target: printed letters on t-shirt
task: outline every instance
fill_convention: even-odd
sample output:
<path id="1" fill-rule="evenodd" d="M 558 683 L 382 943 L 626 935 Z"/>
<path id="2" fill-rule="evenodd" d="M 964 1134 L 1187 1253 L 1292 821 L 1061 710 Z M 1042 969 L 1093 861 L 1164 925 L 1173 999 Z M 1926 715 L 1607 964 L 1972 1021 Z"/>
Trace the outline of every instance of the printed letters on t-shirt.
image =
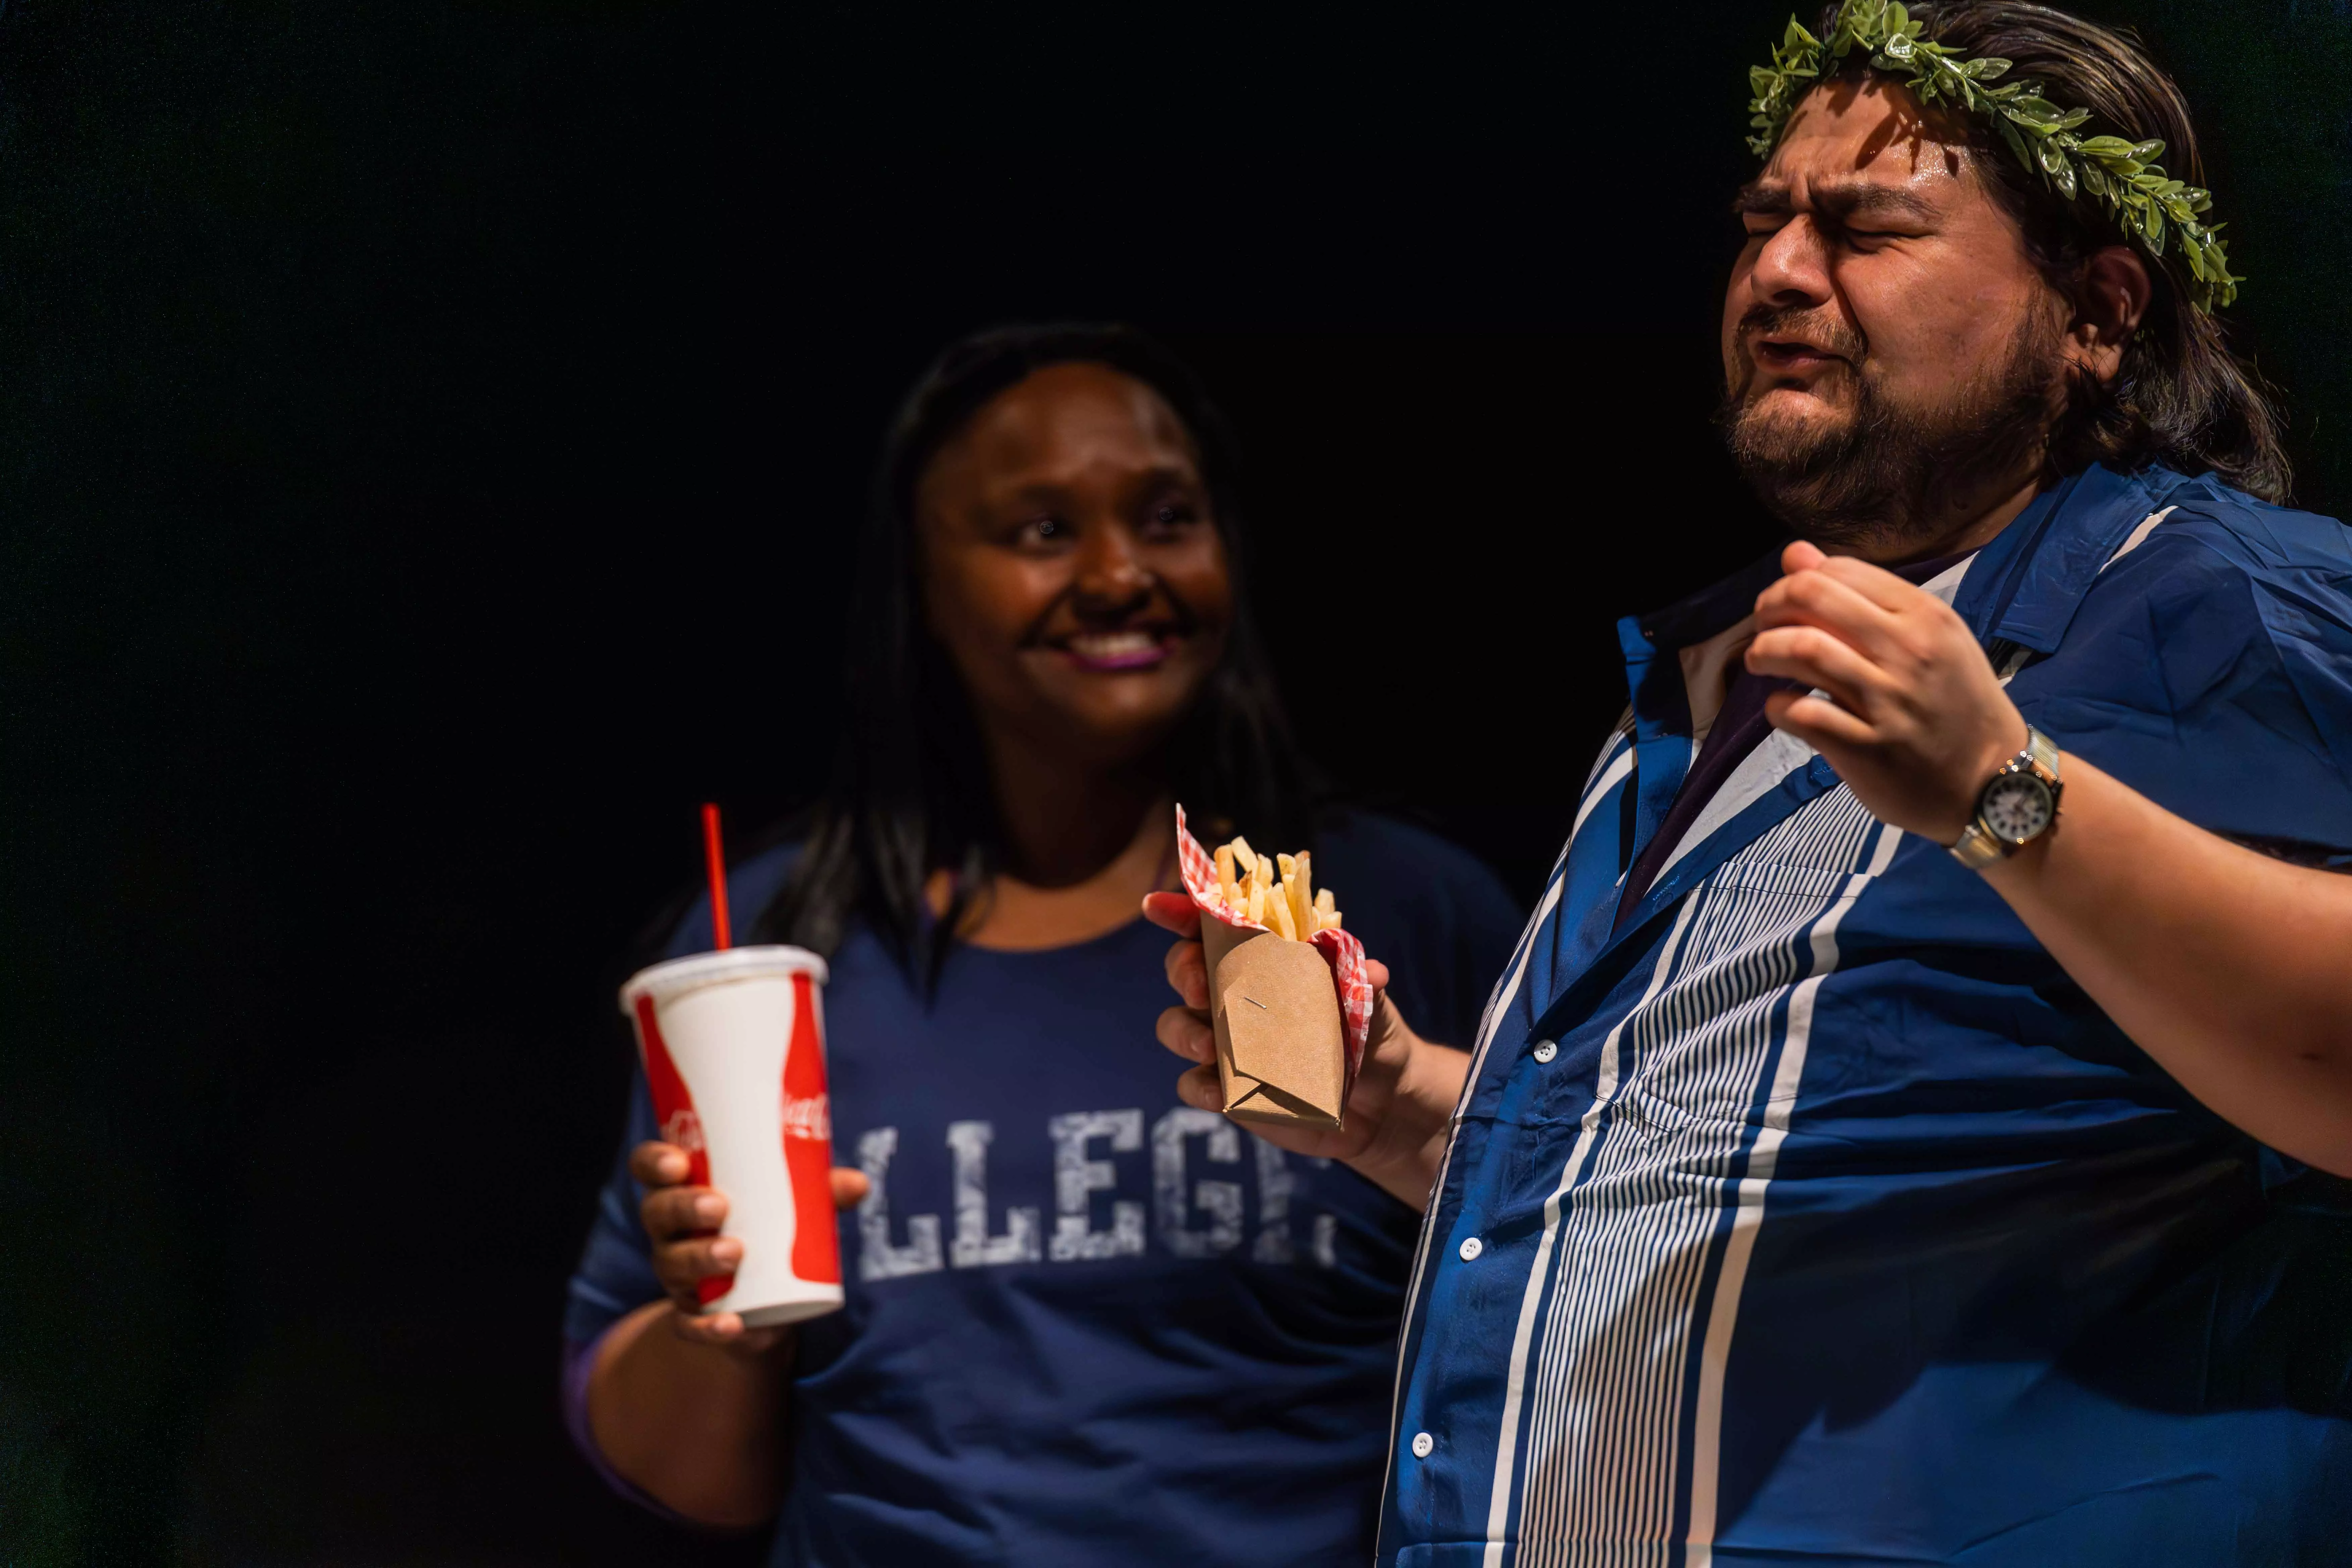
<path id="1" fill-rule="evenodd" d="M 889 1172 L 900 1150 L 899 1128 L 876 1127 L 856 1137 L 856 1160 L 871 1185 L 857 1212 L 858 1277 L 865 1284 L 958 1268 L 1038 1262 L 1072 1263 L 1143 1256 L 1147 1251 L 1146 1203 L 1121 1194 L 1119 1155 L 1140 1154 L 1145 1148 L 1144 1114 L 1139 1109 L 1067 1112 L 1048 1118 L 1045 1130 L 1053 1152 L 1054 1225 L 1046 1237 L 1038 1206 L 1006 1205 L 1000 1229 L 988 1189 L 989 1150 L 998 1135 L 992 1121 L 955 1121 L 944 1132 L 951 1173 L 952 1234 L 948 1238 L 940 1213 L 893 1215 Z M 1299 1179 L 1286 1152 L 1252 1136 L 1253 1159 L 1243 1160 L 1240 1128 L 1216 1113 L 1180 1105 L 1153 1122 L 1150 1139 L 1150 1226 L 1168 1253 L 1202 1259 L 1233 1253 L 1247 1243 L 1251 1261 L 1276 1265 L 1298 1261 L 1293 1211 Z M 1315 1266 L 1336 1267 L 1336 1216 L 1312 1215 L 1307 1252 Z M 1249 1235 L 1245 1172 L 1255 1174 L 1256 1233 Z M 1108 1196 L 1108 1226 L 1098 1223 L 1097 1194 Z"/>

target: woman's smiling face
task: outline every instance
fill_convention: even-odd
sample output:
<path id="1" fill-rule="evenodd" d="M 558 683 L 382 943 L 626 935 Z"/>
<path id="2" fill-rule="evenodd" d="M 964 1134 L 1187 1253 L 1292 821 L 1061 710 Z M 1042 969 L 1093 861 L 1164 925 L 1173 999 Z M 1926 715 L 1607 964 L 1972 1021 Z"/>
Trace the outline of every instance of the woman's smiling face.
<path id="1" fill-rule="evenodd" d="M 1012 737 L 1079 764 L 1117 765 L 1140 758 L 1165 739 L 1189 709 L 1223 652 L 1234 603 L 1228 560 L 1191 435 L 1167 403 L 1147 384 L 1100 363 L 1072 363 L 1045 366 L 989 400 L 929 461 L 915 494 L 923 605 L 929 625 L 959 672 L 991 741 Z"/>

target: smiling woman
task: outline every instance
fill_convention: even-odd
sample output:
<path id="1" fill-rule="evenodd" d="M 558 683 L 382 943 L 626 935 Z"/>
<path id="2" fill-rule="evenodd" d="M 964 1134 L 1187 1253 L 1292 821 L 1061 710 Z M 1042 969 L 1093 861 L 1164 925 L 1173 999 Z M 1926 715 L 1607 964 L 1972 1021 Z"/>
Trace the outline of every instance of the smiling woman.
<path id="1" fill-rule="evenodd" d="M 731 899 L 763 913 L 759 934 L 826 952 L 828 1048 L 837 1199 L 858 1211 L 844 1239 L 845 1310 L 787 1331 L 696 1311 L 699 1283 L 739 1268 L 743 1244 L 714 1235 L 727 1195 L 687 1185 L 686 1154 L 656 1140 L 643 1084 L 572 1296 L 568 1401 L 583 1447 L 625 1489 L 693 1520 L 750 1525 L 782 1508 L 782 1563 L 1352 1563 L 1370 1555 L 1397 1321 L 1416 1226 L 1410 1207 L 1331 1160 L 1299 1160 L 1178 1099 L 1150 1037 L 1164 983 L 1163 945 L 1135 916 L 1144 893 L 1176 885 L 1171 807 L 1314 852 L 1318 879 L 1347 897 L 1349 927 L 1388 967 L 1390 1000 L 1447 1040 L 1466 1041 L 1517 926 L 1508 896 L 1466 856 L 1394 822 L 1318 805 L 1286 731 L 1242 593 L 1240 527 L 1221 423 L 1182 369 L 1130 331 L 1047 328 L 995 331 L 950 350 L 912 394 L 887 447 L 853 625 L 854 727 L 834 786 L 806 837 L 735 868 Z M 705 910 L 675 933 L 673 953 L 708 945 Z"/>
<path id="2" fill-rule="evenodd" d="M 801 868 L 767 914 L 770 934 L 825 951 L 859 915 L 920 973 L 935 974 L 944 933 L 969 936 L 983 922 L 1010 945 L 1069 939 L 1126 922 L 1172 846 L 1159 800 L 1178 797 L 1197 813 L 1302 842 L 1318 782 L 1293 742 L 1250 612 L 1230 436 L 1188 370 L 1142 335 L 1118 328 L 1045 327 L 985 332 L 945 353 L 908 398 L 887 445 L 861 560 L 851 671 L 854 731 Z M 1152 845 L 1074 929 L 1028 934 L 1013 917 L 1034 889 L 1078 889 L 1142 834 Z"/>

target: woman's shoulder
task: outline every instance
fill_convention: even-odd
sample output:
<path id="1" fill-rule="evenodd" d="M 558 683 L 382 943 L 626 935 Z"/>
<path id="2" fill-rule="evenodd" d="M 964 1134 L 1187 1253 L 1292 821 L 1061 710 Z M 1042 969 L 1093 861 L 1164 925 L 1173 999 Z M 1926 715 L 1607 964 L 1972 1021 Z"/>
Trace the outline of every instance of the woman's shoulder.
<path id="1" fill-rule="evenodd" d="M 730 927 L 740 933 L 767 908 L 785 884 L 801 856 L 804 840 L 793 837 L 756 852 L 729 868 L 727 879 Z M 713 925 L 709 893 L 698 893 L 673 929 L 663 956 L 673 957 L 707 951 L 713 945 Z"/>
<path id="2" fill-rule="evenodd" d="M 1344 910 L 1369 900 L 1406 908 L 1442 905 L 1476 916 L 1498 919 L 1516 926 L 1518 906 L 1496 874 L 1484 861 L 1431 830 L 1384 814 L 1352 808 L 1334 813 L 1318 822 L 1316 836 L 1317 881 L 1333 887 Z"/>
<path id="3" fill-rule="evenodd" d="M 1319 824 L 1315 845 L 1317 883 L 1329 887 L 1367 952 L 1387 963 L 1396 1005 L 1430 1038 L 1466 1045 L 1475 1037 L 1482 1005 L 1495 977 L 1506 968 L 1522 926 L 1522 909 L 1491 868 L 1472 854 L 1425 828 L 1377 813 L 1352 811 Z"/>

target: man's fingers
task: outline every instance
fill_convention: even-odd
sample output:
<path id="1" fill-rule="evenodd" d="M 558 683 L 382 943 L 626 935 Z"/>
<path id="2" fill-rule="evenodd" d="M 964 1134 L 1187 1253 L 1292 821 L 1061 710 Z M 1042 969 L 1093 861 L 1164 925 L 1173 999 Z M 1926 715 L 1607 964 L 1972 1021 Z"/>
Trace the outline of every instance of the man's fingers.
<path id="1" fill-rule="evenodd" d="M 1822 627 L 1866 652 L 1876 654 L 1885 648 L 1895 629 L 1895 616 L 1852 586 L 1823 571 L 1811 571 L 1780 579 L 1758 596 L 1756 613 L 1759 629 L 1802 624 Z"/>
<path id="2" fill-rule="evenodd" d="M 1884 696 L 1890 683 L 1885 672 L 1847 644 L 1818 627 L 1780 626 L 1759 634 L 1745 653 L 1746 667 L 1753 673 L 1795 679 L 1827 691 L 1841 706 L 1869 718 L 1874 700 Z"/>
<path id="3" fill-rule="evenodd" d="M 634 1179 L 646 1187 L 659 1187 L 674 1185 L 686 1181 L 690 1166 L 685 1151 L 667 1142 L 648 1141 L 635 1146 L 630 1156 L 629 1168 Z"/>
<path id="4" fill-rule="evenodd" d="M 1205 1009 L 1210 1005 L 1204 949 L 1199 942 L 1180 942 L 1171 946 L 1164 961 L 1165 972 L 1170 984 L 1188 1008 Z"/>
<path id="5" fill-rule="evenodd" d="M 1194 1062 L 1209 1062 L 1214 1058 L 1213 1029 L 1203 1013 L 1177 1005 L 1167 1009 L 1159 1017 L 1155 1032 L 1160 1043 L 1176 1054 Z"/>
<path id="6" fill-rule="evenodd" d="M 851 1168 L 835 1167 L 829 1173 L 832 1196 L 836 1209 L 843 1210 L 854 1208 L 868 1195 L 871 1188 L 870 1178 L 862 1171 Z"/>
<path id="7" fill-rule="evenodd" d="M 1910 606 L 1923 591 L 1894 573 L 1852 556 L 1831 556 L 1808 542 L 1796 541 L 1784 548 L 1781 562 L 1784 576 L 1810 571 L 1822 571 L 1852 587 L 1882 608 L 1897 612 Z"/>
<path id="8" fill-rule="evenodd" d="M 1368 958 L 1364 961 L 1367 980 L 1376 992 L 1386 993 L 1391 982 L 1390 972 L 1383 962 Z"/>
<path id="9" fill-rule="evenodd" d="M 1768 695 L 1766 704 L 1767 717 L 1775 727 L 1797 737 L 1827 754 L 1834 747 L 1865 748 L 1876 743 L 1876 733 L 1863 719 L 1817 696 L 1780 690 Z"/>
<path id="10" fill-rule="evenodd" d="M 707 1187 L 663 1188 L 648 1194 L 641 1207 L 641 1219 L 650 1237 L 660 1243 L 700 1232 L 715 1230 L 724 1219 L 729 1208 L 725 1195 Z"/>
<path id="11" fill-rule="evenodd" d="M 1156 891 L 1146 895 L 1142 902 L 1143 913 L 1152 923 L 1188 940 L 1199 938 L 1201 913 L 1187 893 Z"/>
<path id="12" fill-rule="evenodd" d="M 1806 541 L 1797 540 L 1785 546 L 1781 558 L 1781 564 L 1785 575 L 1816 568 L 1830 558 L 1820 548 Z"/>
<path id="13" fill-rule="evenodd" d="M 1816 569 L 1849 587 L 1884 610 L 1897 613 L 1912 608 L 1920 598 L 1931 597 L 1922 589 L 1886 569 L 1853 557 L 1827 557 Z"/>

